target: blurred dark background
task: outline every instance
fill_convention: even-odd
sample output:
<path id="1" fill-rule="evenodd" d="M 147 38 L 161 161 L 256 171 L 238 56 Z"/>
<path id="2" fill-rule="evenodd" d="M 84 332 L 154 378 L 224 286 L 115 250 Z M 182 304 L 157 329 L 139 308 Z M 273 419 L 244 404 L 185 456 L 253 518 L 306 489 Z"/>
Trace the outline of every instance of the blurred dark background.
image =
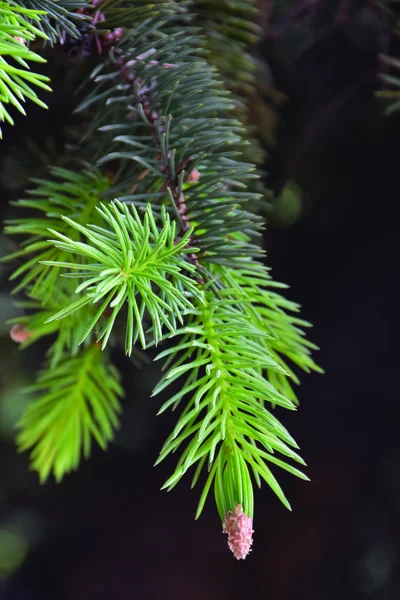
<path id="1" fill-rule="evenodd" d="M 264 238 L 275 278 L 290 284 L 289 296 L 303 305 L 303 317 L 315 323 L 309 337 L 322 348 L 316 358 L 327 374 L 302 377 L 299 412 L 281 415 L 303 451 L 311 484 L 280 473 L 280 479 L 294 510 L 289 514 L 265 485 L 256 495 L 254 550 L 245 562 L 236 562 L 229 551 L 211 498 L 199 522 L 193 519 L 199 492 L 182 483 L 170 494 L 159 491 L 174 461 L 152 468 L 160 448 L 175 419 L 174 415 L 154 416 L 162 399 L 148 399 L 159 373 L 157 364 L 137 371 L 117 352 L 114 357 L 123 372 L 126 395 L 121 429 L 107 454 L 96 450 L 88 462 L 58 485 L 51 482 L 41 487 L 25 456 L 17 454 L 13 439 L 15 423 L 29 399 L 20 392 L 21 386 L 34 378 L 44 348 L 36 346 L 22 353 L 10 339 L 4 321 L 18 313 L 10 298 L 9 268 L 1 265 L 0 326 L 0 598 L 6 600 L 117 600 L 149 598 L 183 600 L 234 600 L 249 597 L 277 600 L 398 600 L 400 596 L 400 462 L 398 374 L 398 306 L 400 113 L 385 117 L 383 101 L 377 98 L 381 24 L 374 11 L 365 12 L 367 3 L 358 3 L 353 15 L 341 25 L 325 27 L 323 19 L 292 24 L 268 37 L 257 50 L 266 62 L 266 84 L 287 98 L 275 112 L 275 139 L 267 159 L 269 183 L 279 197 L 270 207 L 270 224 Z M 33 106 L 0 143 L 1 218 L 11 215 L 8 200 L 21 196 L 26 176 L 43 172 L 44 165 L 58 161 L 69 128 L 74 128 L 72 85 L 55 60 L 56 91 L 47 98 L 51 109 L 45 114 Z M 13 249 L 11 241 L 0 237 L 2 255 Z M 261 135 L 270 122 L 258 122 Z"/>

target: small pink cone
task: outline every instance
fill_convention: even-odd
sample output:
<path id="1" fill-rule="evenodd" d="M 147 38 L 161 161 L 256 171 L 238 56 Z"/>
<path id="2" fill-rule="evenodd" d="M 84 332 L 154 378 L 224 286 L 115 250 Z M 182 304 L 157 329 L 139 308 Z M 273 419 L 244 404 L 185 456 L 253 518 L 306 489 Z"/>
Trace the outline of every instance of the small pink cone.
<path id="1" fill-rule="evenodd" d="M 31 332 L 25 328 L 25 326 L 21 324 L 17 324 L 13 325 L 10 331 L 10 337 L 13 341 L 18 343 L 22 343 L 26 341 L 30 338 L 31 334 Z"/>
<path id="2" fill-rule="evenodd" d="M 252 544 L 252 535 L 254 532 L 252 526 L 252 518 L 251 518 L 243 512 L 242 506 L 239 503 L 233 511 L 228 512 L 225 516 L 224 533 L 227 533 L 228 537 L 228 546 L 238 560 L 245 559 L 249 552 Z"/>

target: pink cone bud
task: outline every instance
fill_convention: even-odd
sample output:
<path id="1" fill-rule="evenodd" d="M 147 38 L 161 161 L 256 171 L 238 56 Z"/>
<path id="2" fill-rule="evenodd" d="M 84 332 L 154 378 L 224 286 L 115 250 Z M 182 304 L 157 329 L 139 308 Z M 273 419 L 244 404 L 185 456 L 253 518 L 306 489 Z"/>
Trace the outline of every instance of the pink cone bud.
<path id="1" fill-rule="evenodd" d="M 116 28 L 110 32 L 103 35 L 102 38 L 103 43 L 108 44 L 114 43 L 115 42 L 122 38 L 123 33 L 123 29 L 121 28 Z"/>
<path id="2" fill-rule="evenodd" d="M 194 183 L 198 181 L 200 177 L 200 174 L 198 170 L 196 168 L 189 173 L 187 180 L 187 182 L 192 183 Z"/>
<path id="3" fill-rule="evenodd" d="M 115 29 L 114 29 L 113 33 L 114 35 L 114 39 L 117 40 L 121 39 L 122 36 L 124 32 L 123 28 L 119 27 Z"/>
<path id="4" fill-rule="evenodd" d="M 17 324 L 13 325 L 10 331 L 10 336 L 13 341 L 18 343 L 22 343 L 26 341 L 30 338 L 31 334 L 31 332 L 25 328 L 25 326 L 21 324 Z"/>
<path id="5" fill-rule="evenodd" d="M 25 46 L 26 46 L 26 40 L 23 38 L 18 36 L 14 36 L 14 39 L 18 42 Z"/>
<path id="6" fill-rule="evenodd" d="M 252 535 L 254 532 L 252 526 L 252 518 L 251 518 L 243 512 L 242 506 L 240 504 L 236 506 L 233 512 L 228 512 L 225 516 L 224 533 L 227 533 L 228 537 L 228 546 L 238 560 L 245 559 L 249 552 L 252 544 Z"/>

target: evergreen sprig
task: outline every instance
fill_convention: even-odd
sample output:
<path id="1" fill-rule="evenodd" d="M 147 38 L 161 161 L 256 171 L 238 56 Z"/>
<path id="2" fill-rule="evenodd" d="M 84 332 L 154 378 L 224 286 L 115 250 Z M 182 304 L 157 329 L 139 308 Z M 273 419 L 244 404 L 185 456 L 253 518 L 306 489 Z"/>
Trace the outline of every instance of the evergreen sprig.
<path id="1" fill-rule="evenodd" d="M 38 382 L 29 387 L 26 391 L 40 393 L 39 397 L 30 404 L 19 425 L 22 430 L 17 439 L 20 451 L 32 449 L 31 455 L 32 467 L 38 472 L 42 483 L 52 472 L 58 482 L 67 473 L 78 468 L 82 456 L 89 458 L 93 438 L 104 450 L 114 436 L 114 431 L 118 426 L 121 409 L 120 400 L 123 395 L 118 372 L 110 362 L 106 353 L 102 353 L 97 345 L 92 345 L 77 356 L 63 360 L 56 368 L 46 369 L 38 376 Z"/>
<path id="2" fill-rule="evenodd" d="M 129 30 L 133 28 L 132 23 L 136 25 L 146 19 L 163 15 L 168 16 L 175 15 L 178 9 L 178 5 L 168 0 L 157 0 L 154 2 L 148 2 L 148 0 L 102 0 L 98 5 L 99 10 L 104 11 L 105 21 L 101 23 L 106 28 L 121 27 L 125 27 Z M 182 12 L 185 13 L 187 4 L 186 0 L 181 2 L 182 8 Z"/>
<path id="3" fill-rule="evenodd" d="M 229 89 L 236 93 L 247 95 L 252 92 L 255 81 L 256 62 L 248 51 L 251 46 L 259 41 L 261 34 L 261 29 L 257 22 L 258 10 L 256 0 L 248 0 L 244 2 L 240 0 L 194 0 L 191 9 L 194 16 L 194 21 L 204 32 L 204 44 L 209 53 L 209 60 L 218 70 Z"/>
<path id="4" fill-rule="evenodd" d="M 46 335 L 54 336 L 48 361 L 36 387 L 42 395 L 21 419 L 20 449 L 32 449 L 33 465 L 44 480 L 52 471 L 58 479 L 78 464 L 82 451 L 86 456 L 92 436 L 102 445 L 111 438 L 121 393 L 116 375 L 104 350 L 109 342 L 120 343 L 119 333 L 122 324 L 126 354 L 132 353 L 138 341 L 143 348 L 163 342 L 169 344 L 157 357 L 166 359 L 165 374 L 153 392 L 158 394 L 177 381 L 181 387 L 160 409 L 183 407 L 176 426 L 163 448 L 158 462 L 179 450 L 178 465 L 164 487 L 171 490 L 191 467 L 195 467 L 193 486 L 208 469 L 198 508 L 200 514 L 212 485 L 221 520 L 253 518 L 253 481 L 259 486 L 264 479 L 289 509 L 289 503 L 268 464 L 278 466 L 305 480 L 306 476 L 286 459 L 303 464 L 292 437 L 272 413 L 272 408 L 295 410 L 296 397 L 291 383 L 298 383 L 296 369 L 319 370 L 309 354 L 316 347 L 305 339 L 303 328 L 309 325 L 297 317 L 298 306 L 278 294 L 282 285 L 274 282 L 261 262 L 264 255 L 257 240 L 263 223 L 245 204 L 259 198 L 246 187 L 257 177 L 254 167 L 241 158 L 249 144 L 243 141 L 243 126 L 234 116 L 237 105 L 221 81 L 224 64 L 211 66 L 213 51 L 219 56 L 223 39 L 234 41 L 234 55 L 240 56 L 256 29 L 238 20 L 243 15 L 252 23 L 253 3 L 217 2 L 217 22 L 210 27 L 207 44 L 197 23 L 209 24 L 210 2 L 192 2 L 193 15 L 186 2 L 149 3 L 145 0 L 104 0 L 95 7 L 105 17 L 101 27 L 119 27 L 118 35 L 109 38 L 91 76 L 79 108 L 87 121 L 87 130 L 81 144 L 74 148 L 87 163 L 76 171 L 52 168 L 49 179 L 36 181 L 29 198 L 16 204 L 27 213 L 7 225 L 7 233 L 23 235 L 25 239 L 15 257 L 24 262 L 12 276 L 21 280 L 15 291 L 24 291 L 29 300 L 23 304 L 28 312 L 22 319 L 24 347 Z M 251 544 L 251 523 L 247 521 L 244 547 L 236 555 L 243 559 Z M 104 175 L 104 165 L 113 172 L 111 176 Z M 212 52 L 205 56 L 204 48 L 208 43 Z"/>
<path id="5" fill-rule="evenodd" d="M 20 112 L 25 115 L 25 111 L 22 103 L 27 99 L 31 100 L 43 108 L 47 108 L 45 103 L 39 98 L 34 90 L 35 86 L 48 91 L 52 90 L 46 83 L 50 80 L 47 76 L 30 71 L 29 62 L 44 63 L 45 59 L 25 46 L 36 37 L 47 38 L 37 25 L 40 21 L 41 16 L 46 14 L 42 11 L 29 9 L 19 6 L 14 2 L 0 2 L 0 121 L 6 121 L 12 125 L 14 121 L 7 105 L 12 105 Z M 2 132 L 0 127 L 0 139 L 2 136 Z"/>
<path id="6" fill-rule="evenodd" d="M 59 292 L 56 298 L 50 298 L 46 301 L 30 300 L 16 303 L 27 312 L 22 316 L 12 319 L 8 323 L 12 325 L 22 325 L 26 334 L 25 338 L 21 343 L 21 349 L 28 347 L 42 338 L 49 336 L 53 341 L 47 352 L 48 360 L 48 365 L 51 369 L 56 366 L 63 360 L 70 356 L 78 356 L 83 340 L 85 348 L 94 342 L 95 336 L 91 333 L 87 334 L 87 329 L 95 313 L 95 309 L 78 310 L 72 313 L 68 317 L 61 320 L 51 319 L 55 313 L 68 307 L 71 302 L 71 297 L 76 287 L 71 285 L 63 292 Z"/>
<path id="7" fill-rule="evenodd" d="M 77 110 L 96 109 L 86 139 L 90 142 L 96 138 L 96 147 L 92 149 L 101 165 L 110 161 L 119 161 L 120 166 L 115 183 L 110 192 L 121 200 L 136 203 L 169 204 L 174 211 L 183 232 L 185 228 L 183 215 L 188 215 L 195 240 L 202 250 L 199 262 L 216 262 L 233 265 L 244 257 L 260 255 L 260 248 L 250 241 L 258 233 L 261 223 L 257 217 L 244 209 L 245 202 L 259 195 L 249 193 L 245 186 L 248 181 L 256 177 L 254 165 L 239 161 L 242 127 L 230 114 L 234 106 L 228 93 L 221 86 L 215 76 L 215 72 L 205 60 L 199 57 L 196 45 L 185 37 L 184 31 L 175 31 L 175 19 L 170 17 L 166 24 L 157 17 L 146 20 L 129 33 L 111 54 L 109 59 L 96 68 L 92 74 L 95 86 Z M 198 181 L 185 186 L 196 169 L 200 175 Z M 103 144 L 98 142 L 98 131 L 103 132 Z"/>
<path id="8" fill-rule="evenodd" d="M 248 143 L 247 147 L 242 147 L 242 160 L 256 164 L 261 174 L 265 160 L 265 153 L 259 144 L 258 131 L 250 124 L 249 107 L 259 102 L 256 90 L 257 82 L 262 76 L 262 66 L 248 50 L 253 47 L 261 40 L 262 30 L 257 22 L 258 14 L 258 1 L 252 0 L 193 0 L 191 7 L 194 25 L 198 26 L 202 34 L 202 45 L 206 50 L 205 56 L 208 62 L 216 68 L 219 76 L 223 80 L 225 85 L 232 93 L 232 99 L 235 105 L 234 115 L 244 127 L 243 135 Z M 247 182 L 248 191 L 264 196 L 265 191 L 263 185 L 257 180 Z"/>
<path id="9" fill-rule="evenodd" d="M 268 333 L 250 322 L 247 315 L 237 308 L 237 298 L 231 298 L 230 290 L 223 290 L 219 298 L 209 292 L 205 293 L 202 306 L 190 312 L 191 318 L 188 325 L 181 330 L 181 341 L 158 355 L 158 359 L 168 357 L 166 364 L 169 370 L 154 390 L 154 395 L 159 393 L 180 377 L 185 377 L 180 390 L 161 407 L 160 413 L 172 405 L 175 409 L 184 399 L 185 406 L 174 430 L 162 449 L 158 463 L 186 442 L 186 447 L 181 453 L 176 470 L 163 487 L 171 490 L 191 466 L 197 465 L 193 481 L 195 485 L 204 464 L 208 468 L 209 474 L 198 506 L 197 517 L 201 512 L 212 482 L 221 519 L 234 507 L 240 503 L 248 516 L 253 517 L 253 492 L 249 469 L 260 486 L 260 477 L 266 481 L 286 506 L 291 508 L 278 483 L 264 461 L 273 463 L 302 478 L 307 478 L 294 467 L 275 456 L 275 451 L 304 464 L 301 458 L 290 447 L 298 447 L 286 430 L 265 406 L 265 402 L 294 411 L 295 405 L 277 390 L 263 375 L 264 370 L 286 373 L 268 349 Z"/>
<path id="10" fill-rule="evenodd" d="M 13 293 L 26 290 L 31 298 L 46 304 L 54 304 L 66 291 L 72 294 L 71 283 L 59 278 L 59 270 L 49 267 L 44 261 L 59 260 L 70 261 L 71 255 L 67 253 L 60 253 L 49 240 L 49 228 L 56 229 L 59 233 L 72 236 L 75 241 L 80 241 L 81 235 L 77 229 L 73 229 L 63 217 L 67 217 L 83 225 L 88 222 L 99 223 L 101 219 L 95 209 L 102 195 L 110 185 L 109 178 L 97 170 L 74 171 L 58 167 L 50 167 L 48 179 L 31 178 L 31 182 L 34 186 L 27 191 L 30 197 L 16 201 L 15 206 L 23 211 L 33 211 L 30 218 L 18 218 L 6 222 L 5 232 L 9 235 L 25 236 L 19 250 L 3 259 L 9 261 L 17 259 L 24 262 L 13 272 L 11 280 L 20 280 Z"/>
<path id="11" fill-rule="evenodd" d="M 49 170 L 49 179 L 31 178 L 32 188 L 27 191 L 30 197 L 16 201 L 15 206 L 24 211 L 31 211 L 30 218 L 18 218 L 6 222 L 5 231 L 10 235 L 16 235 L 25 237 L 18 251 L 5 257 L 3 261 L 17 260 L 22 263 L 11 275 L 11 280 L 19 280 L 13 291 L 14 295 L 24 291 L 30 300 L 24 302 L 20 302 L 20 306 L 28 311 L 26 315 L 10 321 L 10 324 L 22 323 L 29 333 L 29 337 L 23 342 L 22 347 L 26 347 L 46 336 L 56 336 L 48 351 L 52 368 L 63 358 L 76 355 L 88 326 L 95 313 L 94 306 L 70 314 L 68 318 L 60 321 L 47 322 L 55 313 L 69 306 L 76 287 L 74 280 L 60 277 L 60 270 L 44 263 L 44 261 L 61 260 L 65 261 L 74 260 L 72 254 L 59 251 L 49 240 L 49 227 L 56 228 L 59 233 L 71 236 L 73 240 L 78 241 L 82 239 L 81 233 L 69 225 L 62 217 L 69 217 L 83 224 L 89 221 L 93 223 L 101 223 L 101 218 L 96 209 L 102 195 L 110 184 L 109 178 L 96 169 L 77 171 L 52 166 Z M 93 335 L 85 336 L 86 345 L 93 341 Z M 80 256 L 77 264 L 83 260 Z"/>
<path id="12" fill-rule="evenodd" d="M 257 263 L 252 269 L 245 268 L 233 270 L 228 268 L 219 269 L 216 274 L 219 280 L 237 300 L 237 307 L 245 314 L 247 319 L 267 335 L 261 336 L 259 342 L 283 370 L 267 369 L 266 374 L 269 382 L 284 396 L 297 404 L 297 398 L 292 384 L 299 384 L 300 380 L 291 364 L 308 373 L 312 371 L 323 373 L 322 369 L 315 363 L 311 356 L 311 352 L 319 348 L 305 337 L 304 329 L 312 325 L 299 317 L 300 306 L 284 297 L 279 291 L 285 290 L 288 286 L 272 279 L 268 268 L 261 263 Z"/>
<path id="13" fill-rule="evenodd" d="M 85 12 L 93 9 L 93 5 L 89 0 L 85 1 L 65 0 L 23 0 L 18 3 L 35 11 L 40 11 L 40 18 L 37 27 L 42 32 L 44 40 L 52 46 L 63 40 L 66 34 L 73 38 L 78 38 L 80 34 L 79 28 L 79 24 L 89 19 Z"/>
<path id="14" fill-rule="evenodd" d="M 129 210 L 127 206 L 117 202 L 108 206 L 103 205 L 97 209 L 109 228 L 94 226 L 84 227 L 68 218 L 63 217 L 68 224 L 86 237 L 89 243 L 77 242 L 53 230 L 49 230 L 56 238 L 53 242 L 56 248 L 73 256 L 85 258 L 85 263 L 60 261 L 45 261 L 46 265 L 65 268 L 74 271 L 67 276 L 84 280 L 76 289 L 76 293 L 84 292 L 80 298 L 51 317 L 49 321 L 61 319 L 90 304 L 100 305 L 83 336 L 82 342 L 93 329 L 107 309 L 110 313 L 96 339 L 102 342 L 103 349 L 106 345 L 117 317 L 123 308 L 127 308 L 125 352 L 130 355 L 134 343 L 139 339 L 144 349 L 148 345 L 142 321 L 148 317 L 152 325 L 152 336 L 156 346 L 161 339 L 164 325 L 172 334 L 176 331 L 177 323 L 183 323 L 183 314 L 192 306 L 190 298 L 197 294 L 197 286 L 183 271 L 193 273 L 195 267 L 184 259 L 184 255 L 197 250 L 189 247 L 190 231 L 180 239 L 176 239 L 176 224 L 163 209 L 161 215 L 162 230 L 158 227 L 149 204 L 142 220 L 134 206 Z"/>

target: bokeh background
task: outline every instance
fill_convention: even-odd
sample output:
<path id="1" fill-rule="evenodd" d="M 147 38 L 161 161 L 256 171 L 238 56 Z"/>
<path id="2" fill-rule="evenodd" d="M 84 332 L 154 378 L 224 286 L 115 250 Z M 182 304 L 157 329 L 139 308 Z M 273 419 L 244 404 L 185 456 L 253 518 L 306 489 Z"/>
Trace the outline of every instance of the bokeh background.
<path id="1" fill-rule="evenodd" d="M 327 374 L 302 377 L 299 412 L 280 415 L 302 448 L 311 482 L 306 483 L 280 472 L 280 479 L 294 510 L 288 513 L 266 486 L 256 494 L 254 550 L 245 562 L 236 562 L 227 548 L 218 515 L 210 498 L 199 522 L 193 520 L 199 492 L 182 483 L 170 494 L 159 491 L 174 461 L 152 468 L 159 450 L 175 419 L 174 415 L 155 416 L 161 399 L 148 399 L 159 374 L 157 363 L 137 371 L 115 350 L 115 359 L 123 373 L 126 394 L 122 426 L 109 452 L 94 451 L 91 460 L 57 486 L 53 481 L 41 487 L 29 467 L 27 456 L 17 454 L 14 442 L 15 424 L 30 398 L 20 391 L 39 367 L 44 346 L 38 345 L 21 353 L 10 339 L 5 321 L 19 314 L 10 295 L 9 266 L 0 266 L 0 592 L 1 600 L 121 600 L 129 599 L 238 600 L 246 597 L 279 600 L 398 600 L 400 596 L 400 454 L 398 377 L 399 373 L 399 222 L 400 112 L 386 117 L 384 100 L 376 96 L 382 46 L 382 21 L 370 2 L 353 2 L 347 18 L 337 23 L 333 17 L 337 5 L 327 2 L 331 10 L 285 24 L 284 11 L 276 16 L 276 25 L 254 51 L 265 63 L 259 105 L 253 105 L 254 121 L 267 153 L 268 182 L 278 197 L 269 204 L 265 243 L 275 278 L 290 284 L 289 296 L 303 305 L 303 317 L 315 323 L 310 338 L 321 347 L 317 359 Z M 46 165 L 60 160 L 63 144 L 78 123 L 72 114 L 74 78 L 79 76 L 79 64 L 73 74 L 53 57 L 52 66 L 57 83 L 46 114 L 32 107 L 0 144 L 1 219 L 13 214 L 8 201 L 20 197 L 29 176 L 43 173 Z M 0 236 L 1 255 L 13 250 L 13 242 Z M 400 51 L 395 39 L 391 44 L 392 53 Z"/>

